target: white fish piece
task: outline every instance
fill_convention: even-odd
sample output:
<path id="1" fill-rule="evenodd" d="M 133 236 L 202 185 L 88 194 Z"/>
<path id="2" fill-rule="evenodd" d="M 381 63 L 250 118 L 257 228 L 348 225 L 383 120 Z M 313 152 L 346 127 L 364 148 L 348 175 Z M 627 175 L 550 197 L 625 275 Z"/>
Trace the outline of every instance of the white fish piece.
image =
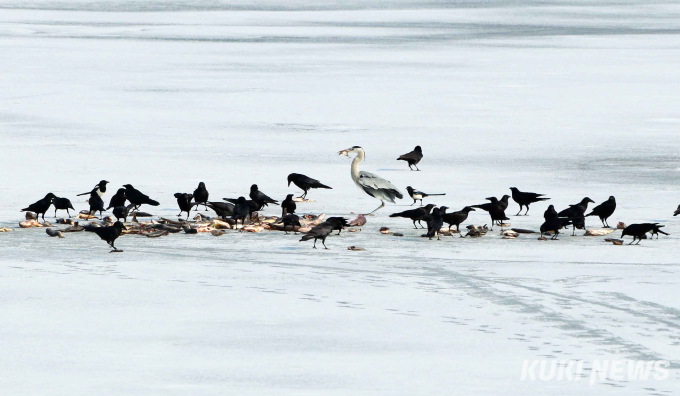
<path id="1" fill-rule="evenodd" d="M 612 233 L 616 230 L 614 229 L 587 229 L 584 235 L 587 236 L 602 236 L 607 235 Z"/>

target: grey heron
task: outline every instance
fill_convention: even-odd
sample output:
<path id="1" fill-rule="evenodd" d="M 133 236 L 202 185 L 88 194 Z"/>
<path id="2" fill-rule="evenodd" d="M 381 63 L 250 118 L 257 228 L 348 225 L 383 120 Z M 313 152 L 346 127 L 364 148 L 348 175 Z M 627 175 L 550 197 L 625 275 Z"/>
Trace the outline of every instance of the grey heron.
<path id="1" fill-rule="evenodd" d="M 403 195 L 391 182 L 375 174 L 359 170 L 359 163 L 365 159 L 365 153 L 362 147 L 354 146 L 352 148 L 340 151 L 338 154 L 348 156 L 352 153 L 357 155 L 353 160 L 351 166 L 351 175 L 352 179 L 357 186 L 367 194 L 381 201 L 381 205 L 377 208 L 368 214 L 372 214 L 385 206 L 385 200 L 395 204 L 395 198 L 402 199 Z"/>

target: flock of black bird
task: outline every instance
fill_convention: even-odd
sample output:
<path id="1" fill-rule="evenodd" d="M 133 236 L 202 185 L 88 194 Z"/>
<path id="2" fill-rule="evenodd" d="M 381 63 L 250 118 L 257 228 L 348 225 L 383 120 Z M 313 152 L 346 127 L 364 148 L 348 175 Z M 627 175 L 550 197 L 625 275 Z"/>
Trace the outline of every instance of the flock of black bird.
<path id="1" fill-rule="evenodd" d="M 443 193 L 425 193 L 409 186 L 405 188 L 413 201 L 412 206 L 419 202 L 421 207 L 391 214 L 392 218 L 406 218 L 412 221 L 414 228 L 425 228 L 421 222 L 427 223 L 427 237 L 431 239 L 439 234 L 445 223 L 450 233 L 453 225 L 461 238 L 460 225 L 466 221 L 470 212 L 479 209 L 488 212 L 491 222 L 491 231 L 494 225 L 503 226 L 503 222 L 509 220 L 505 213 L 511 197 L 519 206 L 518 217 L 525 208 L 524 216 L 528 215 L 530 205 L 534 203 L 549 200 L 544 194 L 520 191 L 517 187 L 510 187 L 511 195 L 504 195 L 499 199 L 495 197 L 485 198 L 489 202 L 467 206 L 458 211 L 447 213 L 448 207 L 429 204 L 423 206 L 423 198 L 446 195 Z M 159 203 L 129 184 L 123 185 L 111 198 L 107 207 L 101 197 L 107 192 L 108 181 L 102 180 L 90 191 L 77 195 L 82 196 L 88 195 L 89 216 L 111 210 L 117 221 L 111 225 L 89 229 L 115 249 L 114 242 L 126 228 L 127 217 L 144 205 L 158 206 Z M 253 214 L 272 204 L 279 205 L 278 201 L 261 192 L 257 184 L 251 186 L 248 200 L 243 196 L 236 198 L 225 198 L 221 201 L 210 201 L 208 189 L 202 181 L 192 193 L 174 193 L 180 211 L 178 216 L 187 213 L 187 220 L 191 211 L 201 205 L 212 210 L 223 219 L 229 218 L 244 225 Z M 595 202 L 588 197 L 558 212 L 551 204 L 544 213 L 544 221 L 540 228 L 541 238 L 545 234 L 552 234 L 552 239 L 557 239 L 561 229 L 571 227 L 575 236 L 575 229 L 585 229 L 586 217 L 598 216 L 604 228 L 611 228 L 608 221 L 616 209 L 616 198 L 611 196 L 588 212 L 588 205 Z M 23 209 L 42 217 L 43 221 L 50 207 L 54 206 L 56 218 L 58 210 L 66 210 L 69 218 L 74 207 L 69 199 L 48 193 L 45 197 Z M 344 217 L 331 217 L 314 227 L 302 237 L 301 241 L 314 239 L 314 249 L 317 240 L 321 240 L 325 248 L 325 240 L 334 231 L 340 231 L 350 225 Z M 638 243 L 648 235 L 669 234 L 661 230 L 663 226 L 658 223 L 641 223 L 629 225 L 623 229 L 621 237 L 630 236 Z M 280 205 L 282 210 L 280 220 L 284 226 L 284 230 L 300 227 L 300 220 L 296 213 L 297 207 L 293 194 L 288 194 Z M 303 191 L 301 197 L 304 201 L 310 189 L 332 189 L 318 180 L 297 173 L 292 173 L 287 177 L 288 187 L 292 183 Z M 416 146 L 414 150 L 397 158 L 408 163 L 409 169 L 419 171 L 417 165 L 423 158 L 422 147 Z M 680 205 L 673 215 L 680 215 Z"/>

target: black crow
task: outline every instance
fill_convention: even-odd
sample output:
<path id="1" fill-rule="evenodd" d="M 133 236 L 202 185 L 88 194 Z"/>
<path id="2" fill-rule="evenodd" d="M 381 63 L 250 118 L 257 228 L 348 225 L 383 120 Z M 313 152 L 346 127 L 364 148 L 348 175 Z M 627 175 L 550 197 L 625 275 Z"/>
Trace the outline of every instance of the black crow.
<path id="1" fill-rule="evenodd" d="M 121 206 L 125 206 L 126 199 L 125 188 L 119 188 L 116 193 L 112 197 L 110 201 L 109 206 L 105 209 L 108 210 L 117 207 Z"/>
<path id="2" fill-rule="evenodd" d="M 422 199 L 429 196 L 440 196 L 447 195 L 444 193 L 430 194 L 419 191 L 414 189 L 410 186 L 407 186 L 406 189 L 409 195 L 414 201 L 414 203 L 410 206 L 413 206 L 419 199 L 421 203 L 421 207 L 423 203 Z"/>
<path id="3" fill-rule="evenodd" d="M 401 212 L 391 214 L 390 217 L 399 217 L 408 218 L 412 220 L 414 225 L 414 228 L 417 229 L 416 222 L 417 220 L 419 223 L 423 220 L 429 215 L 431 211 L 436 205 L 432 204 L 425 205 L 427 206 L 419 208 L 408 210 Z M 420 228 L 426 228 L 422 227 L 422 223 Z"/>
<path id="4" fill-rule="evenodd" d="M 411 170 L 413 170 L 412 166 L 415 166 L 417 171 L 419 171 L 417 164 L 421 161 L 423 157 L 422 150 L 420 146 L 416 146 L 414 150 L 406 154 L 400 156 L 397 160 L 402 160 L 407 162 Z"/>
<path id="5" fill-rule="evenodd" d="M 96 192 L 100 197 L 104 195 L 106 191 L 106 186 L 109 182 L 105 180 L 101 180 L 100 182 L 96 184 L 94 188 L 91 191 L 79 194 L 76 196 L 82 196 L 90 194 L 94 192 Z"/>
<path id="6" fill-rule="evenodd" d="M 238 220 L 240 219 L 242 223 L 242 227 L 245 223 L 245 219 L 250 216 L 250 206 L 244 197 L 240 196 L 237 201 L 233 209 L 232 219 L 236 220 L 236 227 L 238 224 Z"/>
<path id="7" fill-rule="evenodd" d="M 666 235 L 670 235 L 662 231 L 659 228 L 664 226 L 659 225 L 659 223 L 640 223 L 638 224 L 632 224 L 623 229 L 621 237 L 622 238 L 627 235 L 633 236 L 633 240 L 629 245 L 638 240 L 638 245 L 641 239 L 646 239 L 646 234 L 651 232 L 653 236 L 656 232 L 658 238 L 658 233 L 662 233 Z"/>
<path id="8" fill-rule="evenodd" d="M 548 209 L 544 212 L 544 219 L 546 220 L 555 219 L 559 217 L 559 216 L 554 207 L 554 205 L 549 205 Z"/>
<path id="9" fill-rule="evenodd" d="M 109 226 L 92 228 L 86 230 L 96 233 L 100 238 L 108 243 L 113 249 L 113 251 L 118 251 L 114 244 L 115 240 L 120 236 L 123 230 L 127 230 L 123 223 L 116 221 L 113 225 Z"/>
<path id="10" fill-rule="evenodd" d="M 500 225 L 503 221 L 509 220 L 504 212 L 503 206 L 507 207 L 507 199 L 505 202 L 501 201 L 494 197 L 493 196 L 486 199 L 492 202 L 476 205 L 472 205 L 473 208 L 479 208 L 484 210 L 488 212 L 490 216 L 492 221 L 492 225 L 491 230 L 493 230 L 493 225 L 497 224 Z"/>
<path id="11" fill-rule="evenodd" d="M 134 210 L 138 210 L 140 206 L 144 204 L 148 204 L 152 206 L 159 206 L 159 202 L 152 199 L 148 196 L 144 194 L 140 191 L 136 189 L 130 184 L 127 184 L 122 187 L 125 187 L 127 200 L 131 203 L 135 205 Z"/>
<path id="12" fill-rule="evenodd" d="M 348 221 L 346 218 L 342 217 L 330 217 L 325 220 L 325 222 L 326 222 L 332 225 L 333 225 L 333 230 L 337 230 L 339 235 L 344 227 L 348 227 L 349 225 Z"/>
<path id="13" fill-rule="evenodd" d="M 294 232 L 294 234 L 298 234 L 295 231 L 295 227 L 302 227 L 300 223 L 299 218 L 297 215 L 293 214 L 286 214 L 278 221 L 283 223 L 285 233 L 288 234 L 287 228 L 290 227 Z"/>
<path id="14" fill-rule="evenodd" d="M 191 201 L 194 195 L 186 193 L 175 193 L 174 196 L 177 200 L 178 205 L 180 209 L 180 213 L 178 215 L 179 218 L 182 212 L 187 212 L 187 221 L 188 219 L 193 205 L 192 205 Z"/>
<path id="15" fill-rule="evenodd" d="M 52 204 L 52 200 L 57 197 L 52 193 L 50 192 L 43 198 L 23 209 L 21 209 L 22 212 L 26 211 L 35 212 L 36 216 L 42 215 L 42 219 L 45 220 L 44 216 L 47 211 Z"/>
<path id="16" fill-rule="evenodd" d="M 209 193 L 205 186 L 204 182 L 200 182 L 198 186 L 195 190 L 193 194 L 193 198 L 196 204 L 196 209 L 198 212 L 198 204 L 204 204 L 206 212 L 208 207 L 207 204 L 209 197 Z"/>
<path id="17" fill-rule="evenodd" d="M 282 217 L 286 215 L 287 214 L 294 214 L 296 210 L 296 204 L 293 199 L 293 194 L 288 194 L 285 200 L 281 203 L 282 211 Z"/>
<path id="18" fill-rule="evenodd" d="M 269 203 L 278 204 L 278 201 L 271 198 L 265 194 L 259 191 L 257 184 L 253 184 L 250 189 L 249 197 L 256 203 L 258 207 L 258 211 L 262 209 L 264 206 L 268 206 Z"/>
<path id="19" fill-rule="evenodd" d="M 511 187 L 512 197 L 515 202 L 519 204 L 519 210 L 516 216 L 519 216 L 523 207 L 527 207 L 526 208 L 525 216 L 528 215 L 529 205 L 533 203 L 551 199 L 543 196 L 546 194 L 539 194 L 531 192 L 523 192 L 519 190 L 515 187 Z"/>
<path id="20" fill-rule="evenodd" d="M 320 224 L 315 226 L 306 234 L 299 241 L 306 241 L 314 238 L 314 243 L 313 248 L 316 249 L 315 243 L 320 238 L 325 249 L 328 249 L 325 244 L 326 239 L 332 232 L 336 224 L 325 221 Z"/>
<path id="21" fill-rule="evenodd" d="M 593 203 L 595 202 L 591 199 L 585 196 L 580 203 L 574 205 L 570 205 L 570 208 L 565 209 L 558 213 L 558 217 L 571 219 L 573 224 L 573 231 L 572 235 L 575 235 L 575 229 L 585 229 L 585 214 L 589 203 Z"/>
<path id="22" fill-rule="evenodd" d="M 323 184 L 317 180 L 302 174 L 292 173 L 288 175 L 288 186 L 290 186 L 291 182 L 304 191 L 304 194 L 300 197 L 304 199 L 307 195 L 309 189 L 315 189 L 319 188 L 328 189 L 332 189 L 331 187 Z"/>
<path id="23" fill-rule="evenodd" d="M 124 222 L 127 222 L 127 216 L 129 215 L 129 211 L 134 207 L 134 204 L 130 204 L 126 206 L 123 205 L 114 207 L 112 212 L 118 221 L 122 218 Z"/>
<path id="24" fill-rule="evenodd" d="M 504 211 L 506 210 L 509 205 L 509 200 L 510 196 L 508 195 L 503 195 L 501 199 L 499 200 L 498 201 L 498 207 Z"/>
<path id="25" fill-rule="evenodd" d="M 593 208 L 591 212 L 585 216 L 598 216 L 602 223 L 605 228 L 611 228 L 608 224 L 607 220 L 614 212 L 616 208 L 616 201 L 614 196 L 610 196 L 608 200 L 597 206 Z"/>
<path id="26" fill-rule="evenodd" d="M 257 203 L 252 200 L 246 200 L 246 202 L 249 208 L 249 217 L 252 217 L 252 214 L 261 210 L 262 209 Z M 238 199 L 228 198 L 223 198 L 223 201 L 224 200 L 235 205 L 238 203 Z"/>
<path id="27" fill-rule="evenodd" d="M 475 211 L 475 209 L 469 206 L 465 206 L 462 210 L 455 212 L 449 213 L 445 213 L 442 217 L 443 221 L 449 224 L 449 232 L 452 225 L 456 225 L 458 233 L 459 233 L 460 237 L 464 237 L 461 235 L 459 227 L 461 223 L 465 221 L 468 217 L 470 211 Z"/>
<path id="28" fill-rule="evenodd" d="M 104 202 L 101 197 L 95 189 L 90 194 L 90 198 L 88 199 L 89 209 L 88 215 L 95 215 L 98 210 L 100 219 L 102 217 L 102 212 L 105 211 Z"/>
<path id="29" fill-rule="evenodd" d="M 70 219 L 70 214 L 69 209 L 73 209 L 75 210 L 72 205 L 70 200 L 67 198 L 64 198 L 56 197 L 52 199 L 52 204 L 54 205 L 55 209 L 55 219 L 57 215 L 57 210 L 67 210 L 67 213 Z"/>
<path id="30" fill-rule="evenodd" d="M 443 206 L 441 207 L 433 209 L 429 220 L 427 223 L 428 227 L 427 236 L 430 240 L 436 235 L 438 240 L 440 240 L 440 231 L 443 224 L 443 220 L 442 215 L 445 214 L 447 207 Z"/>
<path id="31" fill-rule="evenodd" d="M 223 202 L 216 202 L 210 201 L 206 203 L 207 207 L 213 210 L 220 217 L 224 219 L 233 214 L 233 209 L 235 205 L 231 203 Z"/>
<path id="32" fill-rule="evenodd" d="M 554 234 L 551 239 L 558 240 L 559 230 L 571 224 L 571 219 L 567 218 L 562 218 L 557 217 L 553 218 L 546 219 L 544 223 L 540 226 L 541 238 L 545 232 L 552 231 Z"/>

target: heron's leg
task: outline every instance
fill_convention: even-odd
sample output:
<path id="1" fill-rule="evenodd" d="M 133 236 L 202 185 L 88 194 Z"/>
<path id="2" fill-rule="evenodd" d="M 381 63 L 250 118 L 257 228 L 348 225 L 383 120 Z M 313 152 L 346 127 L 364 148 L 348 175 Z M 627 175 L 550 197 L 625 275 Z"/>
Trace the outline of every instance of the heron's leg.
<path id="1" fill-rule="evenodd" d="M 371 215 L 375 212 L 379 210 L 385 206 L 384 200 L 383 202 L 381 199 L 381 205 L 377 208 L 371 212 L 366 215 Z"/>

